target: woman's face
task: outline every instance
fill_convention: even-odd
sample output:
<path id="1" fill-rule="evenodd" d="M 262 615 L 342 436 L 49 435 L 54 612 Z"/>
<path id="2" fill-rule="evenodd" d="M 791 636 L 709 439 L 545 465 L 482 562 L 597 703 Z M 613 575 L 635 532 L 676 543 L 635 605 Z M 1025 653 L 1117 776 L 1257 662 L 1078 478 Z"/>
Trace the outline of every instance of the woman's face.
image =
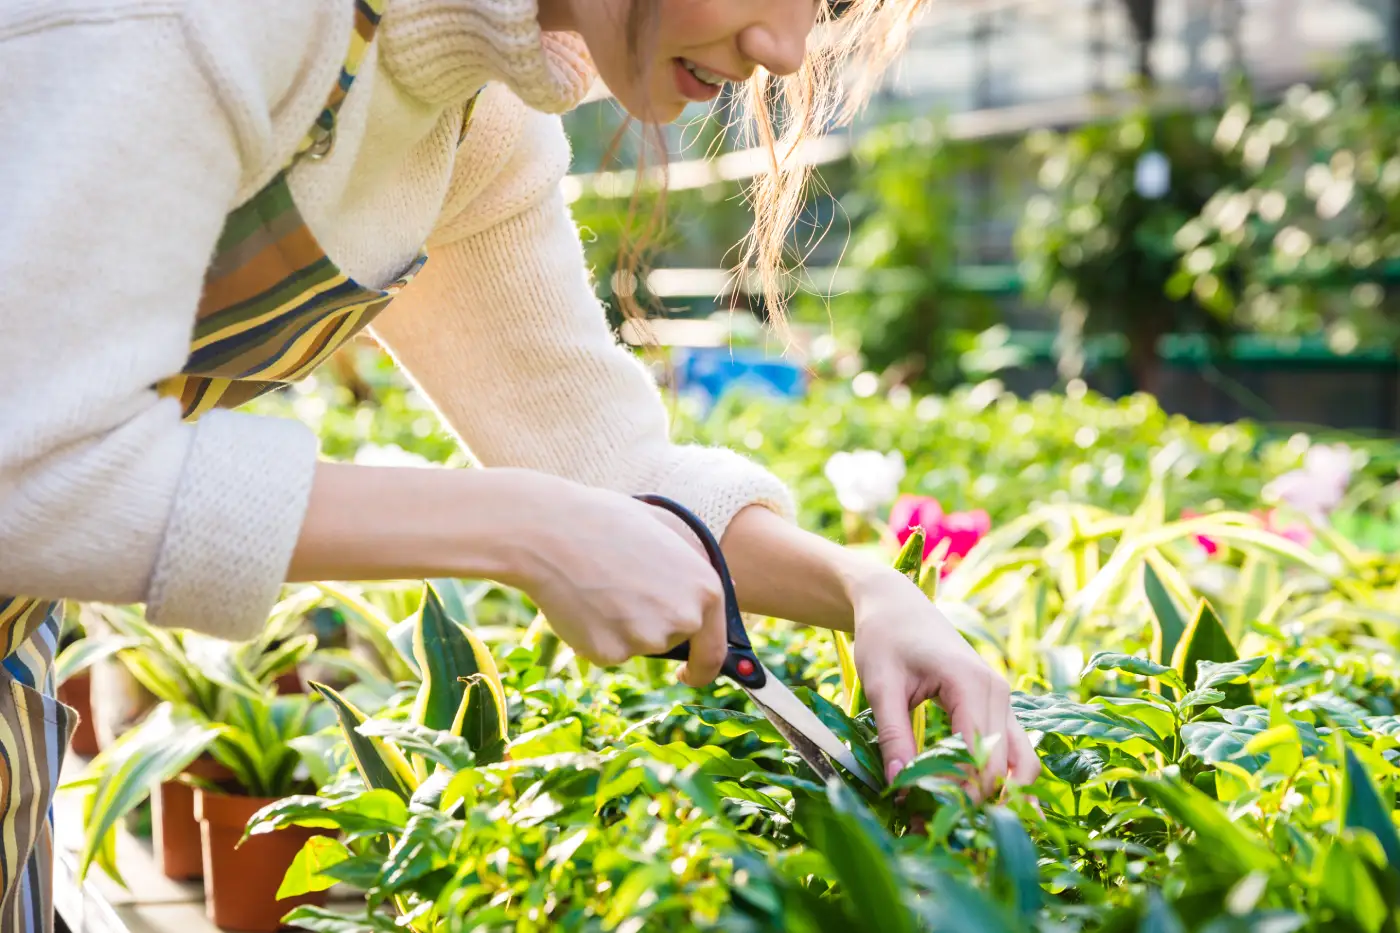
<path id="1" fill-rule="evenodd" d="M 779 76 L 796 72 L 804 61 L 807 39 L 814 26 L 821 0 L 568 0 L 570 29 L 582 35 L 604 82 L 633 118 L 661 124 L 675 120 L 689 102 L 713 100 L 725 81 L 743 82 L 759 67 Z M 634 3 L 657 7 L 638 49 L 641 61 L 633 61 L 628 49 L 627 25 Z"/>

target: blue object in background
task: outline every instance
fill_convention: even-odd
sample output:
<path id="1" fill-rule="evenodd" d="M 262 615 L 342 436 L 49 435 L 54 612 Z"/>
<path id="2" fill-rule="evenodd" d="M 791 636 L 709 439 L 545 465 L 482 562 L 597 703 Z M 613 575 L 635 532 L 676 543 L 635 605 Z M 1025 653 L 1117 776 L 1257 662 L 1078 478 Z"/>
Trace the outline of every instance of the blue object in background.
<path id="1" fill-rule="evenodd" d="M 698 396 L 707 410 L 728 391 L 741 390 L 772 398 L 797 399 L 804 397 L 807 391 L 807 375 L 801 368 L 787 361 L 770 359 L 758 350 L 723 347 L 692 348 L 674 348 L 672 358 L 675 369 L 676 389 L 682 394 Z"/>

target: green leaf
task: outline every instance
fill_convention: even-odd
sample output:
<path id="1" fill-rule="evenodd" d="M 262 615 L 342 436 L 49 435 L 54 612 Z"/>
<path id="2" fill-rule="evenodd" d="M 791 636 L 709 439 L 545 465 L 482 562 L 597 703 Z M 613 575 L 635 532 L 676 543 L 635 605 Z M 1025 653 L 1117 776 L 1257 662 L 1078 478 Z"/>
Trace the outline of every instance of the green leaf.
<path id="1" fill-rule="evenodd" d="M 1016 692 L 1012 698 L 1012 709 L 1024 729 L 1055 734 L 1090 737 L 1102 741 L 1120 744 L 1140 739 L 1167 755 L 1168 750 L 1162 737 L 1146 724 L 1136 719 L 1121 715 L 1103 707 L 1077 703 L 1062 695 L 1052 694 L 1035 696 Z"/>
<path id="2" fill-rule="evenodd" d="M 1101 651 L 1092 656 L 1081 673 L 1082 677 L 1095 670 L 1113 670 L 1122 671 L 1140 676 L 1159 678 L 1184 691 L 1185 687 L 1179 675 L 1169 666 L 1157 663 L 1145 658 L 1111 651 Z"/>
<path id="3" fill-rule="evenodd" d="M 340 841 L 332 837 L 317 835 L 308 839 L 289 867 L 276 894 L 278 900 L 329 889 L 337 882 L 336 878 L 322 874 L 325 869 L 352 857 L 350 850 Z"/>
<path id="4" fill-rule="evenodd" d="M 1255 871 L 1272 871 L 1278 867 L 1277 857 L 1258 843 L 1257 839 L 1232 822 L 1222 808 L 1213 800 L 1192 786 L 1165 777 L 1153 778 L 1145 776 L 1131 779 L 1132 783 L 1154 804 L 1196 834 L 1199 850 L 1218 865 L 1227 866 L 1240 875 Z"/>
<path id="5" fill-rule="evenodd" d="M 871 775 L 884 775 L 884 769 L 878 749 L 860 724 L 818 693 L 807 688 L 798 687 L 793 690 L 799 701 L 810 707 L 817 716 L 836 736 L 842 743 L 848 746 L 857 762 Z"/>
<path id="6" fill-rule="evenodd" d="M 834 782 L 828 789 L 830 805 L 817 802 L 805 816 L 804 825 L 810 832 L 812 846 L 823 855 L 830 864 L 848 902 L 850 915 L 861 920 L 860 927 L 888 933 L 917 933 L 915 919 L 904 904 L 901 886 L 892 869 L 893 842 L 851 790 L 843 784 Z"/>
<path id="7" fill-rule="evenodd" d="M 1394 738 L 1400 739 L 1400 715 L 1391 715 L 1387 716 L 1368 716 L 1361 720 L 1363 727 L 1375 733 Z"/>
<path id="8" fill-rule="evenodd" d="M 1043 758 L 1043 762 L 1048 770 L 1058 778 L 1073 786 L 1081 785 L 1098 776 L 1108 766 L 1108 756 L 1102 749 L 1087 747 L 1062 754 L 1048 755 Z"/>
<path id="9" fill-rule="evenodd" d="M 1189 692 L 1177 703 L 1181 709 L 1189 709 L 1194 707 L 1214 705 L 1223 702 L 1227 696 L 1221 691 L 1212 689 L 1197 689 Z"/>
<path id="10" fill-rule="evenodd" d="M 987 816 L 997 853 L 993 877 L 993 888 L 1001 902 L 1010 904 L 1021 922 L 1030 925 L 1041 907 L 1043 896 L 1040 886 L 1037 851 L 1019 818 L 1004 807 L 996 806 L 988 809 Z"/>
<path id="11" fill-rule="evenodd" d="M 925 782 L 932 780 L 937 782 L 948 781 L 958 782 L 965 779 L 967 773 L 962 769 L 973 767 L 975 762 L 963 743 L 959 740 L 941 742 L 917 756 L 902 769 L 890 785 L 886 793 L 918 786 L 928 786 Z"/>
<path id="12" fill-rule="evenodd" d="M 340 913 L 319 907 L 300 906 L 282 918 L 284 926 L 305 930 L 311 933 L 403 933 L 403 928 L 398 926 L 393 916 L 367 910 L 363 913 L 353 914 Z"/>
<path id="13" fill-rule="evenodd" d="M 430 729 L 413 722 L 370 718 L 355 728 L 363 736 L 388 740 L 407 753 L 417 755 L 453 771 L 464 769 L 475 765 L 475 757 L 467 741 L 447 731 Z"/>
<path id="14" fill-rule="evenodd" d="M 504 700 L 499 684 L 484 673 L 466 677 L 466 690 L 451 727 L 454 733 L 463 737 L 479 763 L 487 764 L 502 760 L 506 747 Z"/>
<path id="15" fill-rule="evenodd" d="M 924 881 L 928 889 L 928 896 L 919 899 L 918 908 L 929 929 L 945 933 L 1023 933 L 1029 928 L 1024 924 L 1012 925 L 998 908 L 982 892 L 963 881 L 943 872 L 932 872 Z M 883 932 L 883 927 L 869 928 Z"/>
<path id="16" fill-rule="evenodd" d="M 924 550 L 926 539 L 925 530 L 921 527 L 916 527 L 907 539 L 894 562 L 894 569 L 902 574 L 916 584 L 920 583 L 920 573 L 924 559 Z"/>
<path id="17" fill-rule="evenodd" d="M 1264 724 L 1256 722 L 1238 722 L 1201 720 L 1182 725 L 1181 733 L 1183 742 L 1188 751 L 1209 765 L 1225 761 L 1233 762 L 1251 771 L 1257 771 L 1263 764 L 1262 758 L 1248 753 L 1246 747 L 1252 738 L 1264 731 Z"/>
<path id="18" fill-rule="evenodd" d="M 219 728 L 197 719 L 188 711 L 163 703 L 155 708 L 139 725 L 97 756 L 89 766 L 89 773 L 99 777 L 91 792 L 91 804 L 84 827 L 84 842 L 79 861 L 79 879 L 84 878 L 92 862 L 110 844 L 106 837 L 123 817 L 148 797 L 153 787 L 176 776 L 208 749 L 220 732 Z"/>
<path id="19" fill-rule="evenodd" d="M 846 702 L 846 712 L 854 717 L 869 707 L 868 698 L 863 689 L 855 663 L 852 639 L 848 634 L 833 630 L 832 634 Z"/>
<path id="20" fill-rule="evenodd" d="M 413 721 L 432 729 L 449 729 L 453 727 L 467 689 L 465 679 L 479 674 L 489 679 L 495 688 L 492 700 L 497 703 L 496 719 L 503 724 L 506 720 L 504 705 L 499 673 L 489 650 L 477 635 L 447 616 L 436 590 L 425 583 L 421 607 L 415 617 L 413 651 L 423 678 L 413 711 Z"/>
<path id="21" fill-rule="evenodd" d="M 519 760 L 566 752 L 577 752 L 583 750 L 583 721 L 573 715 L 568 718 L 556 721 L 531 732 L 520 735 L 511 741 L 509 749 L 512 758 Z"/>
<path id="22" fill-rule="evenodd" d="M 260 683 L 269 684 L 279 675 L 294 668 L 314 651 L 317 645 L 317 638 L 310 634 L 285 641 L 276 649 L 259 658 L 252 672 L 254 679 Z"/>
<path id="23" fill-rule="evenodd" d="M 734 738 L 752 734 L 765 742 L 773 744 L 785 744 L 785 741 L 766 717 L 744 711 L 689 705 L 683 705 L 680 709 L 714 728 L 721 737 Z"/>
<path id="24" fill-rule="evenodd" d="M 100 661 L 138 644 L 138 640 L 132 637 L 109 635 L 89 636 L 81 638 L 64 649 L 55 659 L 53 671 L 56 685 L 60 686 Z"/>
<path id="25" fill-rule="evenodd" d="M 1168 593 L 1150 560 L 1144 563 L 1144 589 L 1154 615 L 1154 655 L 1164 663 L 1169 663 L 1187 626 L 1176 604 Z"/>
<path id="26" fill-rule="evenodd" d="M 402 834 L 385 860 L 379 886 L 390 891 L 398 889 L 429 873 L 449 864 L 452 845 L 461 826 L 459 821 L 452 820 L 439 812 L 430 810 L 419 813 L 411 817 Z"/>
<path id="27" fill-rule="evenodd" d="M 310 685 L 329 701 L 335 710 L 357 768 L 367 788 L 391 790 L 407 802 L 411 794 L 411 789 L 417 782 L 411 766 L 401 752 L 381 740 L 362 735 L 357 729 L 368 718 L 330 687 L 314 682 Z"/>
<path id="28" fill-rule="evenodd" d="M 1241 660 L 1221 663 L 1204 660 L 1197 662 L 1197 681 L 1195 686 L 1197 690 L 1215 689 L 1245 680 L 1264 667 L 1271 659 L 1265 656 Z"/>
<path id="29" fill-rule="evenodd" d="M 317 828 L 339 829 L 351 835 L 359 835 L 400 832 L 408 820 L 408 811 L 401 797 L 389 790 L 374 789 L 358 791 L 345 797 L 327 797 L 299 795 L 283 798 L 261 809 L 250 818 L 245 836 L 258 835 L 293 825 Z"/>
<path id="30" fill-rule="evenodd" d="M 1202 661 L 1221 663 L 1238 661 L 1238 655 L 1217 615 L 1206 601 L 1202 600 L 1190 625 L 1177 646 L 1172 665 L 1190 689 L 1198 687 L 1198 664 Z M 1230 684 L 1223 691 L 1227 696 L 1222 706 L 1235 707 L 1255 704 L 1254 696 L 1249 684 Z"/>
<path id="31" fill-rule="evenodd" d="M 1383 804 L 1380 796 L 1365 767 L 1350 747 L 1338 736 L 1337 741 L 1343 748 L 1345 763 L 1345 826 L 1349 828 L 1362 829 L 1376 836 L 1391 867 L 1400 871 L 1400 837 L 1397 833 L 1389 807 Z"/>
<path id="32" fill-rule="evenodd" d="M 1339 839 L 1326 848 L 1320 861 L 1320 892 L 1322 899 L 1342 916 L 1351 920 L 1362 930 L 1381 931 L 1387 914 L 1384 896 L 1368 867 L 1368 862 Z"/>

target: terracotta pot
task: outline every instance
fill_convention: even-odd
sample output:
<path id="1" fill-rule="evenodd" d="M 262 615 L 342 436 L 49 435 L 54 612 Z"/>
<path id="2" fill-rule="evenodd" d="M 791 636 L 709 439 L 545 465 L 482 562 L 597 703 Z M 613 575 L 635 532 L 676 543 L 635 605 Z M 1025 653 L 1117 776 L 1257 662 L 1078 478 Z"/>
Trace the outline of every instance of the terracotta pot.
<path id="1" fill-rule="evenodd" d="M 206 912 L 215 925 L 221 929 L 254 933 L 271 933 L 281 928 L 281 918 L 299 905 L 324 905 L 327 893 L 319 892 L 278 901 L 275 895 L 289 866 L 311 836 L 334 834 L 331 830 L 290 827 L 252 837 L 238 847 L 249 819 L 260 809 L 274 802 L 276 798 L 257 798 L 213 793 L 200 789 L 195 791 L 195 812 L 201 826 L 206 895 Z"/>
<path id="2" fill-rule="evenodd" d="M 78 722 L 71 737 L 71 750 L 77 755 L 88 758 L 95 756 L 100 750 L 97 739 L 91 705 L 92 683 L 90 674 L 86 671 L 72 677 L 58 688 L 58 700 L 76 711 L 78 715 Z"/>
<path id="3" fill-rule="evenodd" d="M 194 880 L 204 876 L 200 825 L 194 814 L 194 788 L 178 779 L 161 784 L 152 798 L 152 832 L 154 852 L 159 869 L 167 878 L 177 881 Z M 228 781 L 233 773 L 206 755 L 195 761 L 185 770 L 185 774 L 213 782 Z"/>
<path id="4" fill-rule="evenodd" d="M 298 669 L 294 667 L 277 677 L 274 683 L 278 694 L 283 695 L 291 695 L 305 693 L 305 688 Z"/>

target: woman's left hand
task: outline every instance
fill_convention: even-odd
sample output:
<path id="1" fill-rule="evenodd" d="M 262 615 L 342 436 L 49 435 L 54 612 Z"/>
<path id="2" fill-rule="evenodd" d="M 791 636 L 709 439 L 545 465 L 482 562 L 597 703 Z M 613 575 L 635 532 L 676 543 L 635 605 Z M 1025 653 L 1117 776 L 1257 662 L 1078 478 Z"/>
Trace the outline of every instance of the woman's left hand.
<path id="1" fill-rule="evenodd" d="M 933 700 L 948 712 L 953 729 L 973 748 L 976 741 L 991 745 L 986 766 L 968 788 L 977 800 L 995 795 L 998 783 L 1007 778 L 1023 786 L 1034 782 L 1041 768 L 1038 756 L 1010 708 L 1010 687 L 1003 677 L 993 670 L 915 584 L 895 571 L 869 579 L 853 596 L 856 664 L 878 726 L 878 737 L 889 781 L 917 754 L 909 712 L 925 700 Z"/>
<path id="2" fill-rule="evenodd" d="M 914 582 L 897 571 L 794 526 L 760 506 L 743 510 L 731 523 L 722 543 L 744 611 L 854 632 L 856 665 L 875 716 L 887 777 L 891 780 L 916 754 L 910 711 L 925 700 L 932 700 L 948 711 L 952 726 L 972 748 L 979 739 L 991 745 L 989 759 L 982 773 L 970 782 L 969 791 L 980 800 L 994 795 L 998 783 L 1007 778 L 1023 786 L 1032 783 L 1040 772 L 1039 758 L 1010 709 L 1010 686 L 980 656 Z M 703 553 L 701 543 L 677 517 L 659 508 L 652 513 Z M 691 664 L 680 675 L 685 682 L 707 683 L 719 670 L 690 671 Z"/>

